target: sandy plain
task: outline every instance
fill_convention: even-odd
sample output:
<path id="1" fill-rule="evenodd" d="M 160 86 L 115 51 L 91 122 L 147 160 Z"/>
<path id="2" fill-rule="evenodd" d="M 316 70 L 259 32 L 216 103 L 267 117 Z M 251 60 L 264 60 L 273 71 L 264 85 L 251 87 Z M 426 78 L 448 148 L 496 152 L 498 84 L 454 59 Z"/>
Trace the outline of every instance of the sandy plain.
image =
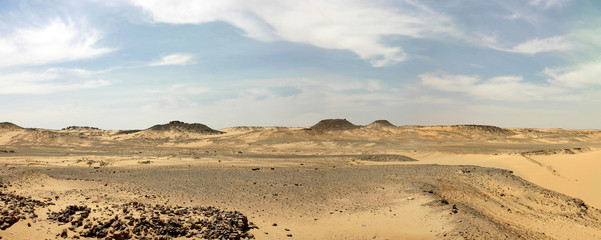
<path id="1" fill-rule="evenodd" d="M 601 130 L 513 129 L 473 125 L 443 126 L 394 126 L 386 121 L 378 121 L 366 126 L 357 126 L 343 119 L 333 119 L 305 128 L 271 127 L 233 127 L 217 131 L 200 124 L 173 122 L 141 130 L 104 130 L 85 127 L 72 127 L 61 130 L 27 129 L 8 123 L 0 123 L 0 211 L 5 219 L 1 226 L 8 226 L 6 216 L 15 216 L 19 219 L 0 232 L 1 239 L 61 239 L 65 238 L 148 239 L 248 238 L 263 239 L 601 239 L 601 141 Z"/>

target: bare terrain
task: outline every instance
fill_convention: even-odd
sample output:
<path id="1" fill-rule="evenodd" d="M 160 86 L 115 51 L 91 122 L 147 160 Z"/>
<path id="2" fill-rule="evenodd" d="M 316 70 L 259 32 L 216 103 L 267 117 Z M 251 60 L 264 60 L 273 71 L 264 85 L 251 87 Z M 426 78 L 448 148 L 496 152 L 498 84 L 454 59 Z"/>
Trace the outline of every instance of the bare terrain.
<path id="1" fill-rule="evenodd" d="M 311 127 L 237 127 L 215 130 L 202 124 L 189 124 L 175 121 L 141 130 L 110 130 L 72 126 L 61 130 L 31 129 L 0 122 L 0 239 L 279 239 L 601 239 L 601 130 L 518 129 L 476 125 L 434 126 L 394 126 L 384 119 L 365 126 L 355 125 L 343 119 L 322 120 Z"/>

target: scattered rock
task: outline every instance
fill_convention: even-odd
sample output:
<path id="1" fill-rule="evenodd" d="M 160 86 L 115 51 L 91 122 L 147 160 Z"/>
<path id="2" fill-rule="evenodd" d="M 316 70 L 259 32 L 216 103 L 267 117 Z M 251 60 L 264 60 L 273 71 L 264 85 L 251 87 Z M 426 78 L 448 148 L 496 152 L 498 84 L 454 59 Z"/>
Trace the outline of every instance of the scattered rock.
<path id="1" fill-rule="evenodd" d="M 0 230 L 5 230 L 9 228 L 19 221 L 29 218 L 33 219 L 38 217 L 35 213 L 35 209 L 39 207 L 43 207 L 47 205 L 46 203 L 36 200 L 34 200 L 29 197 L 24 197 L 8 193 L 0 192 L 0 211 L 2 218 L 0 218 Z M 0 186 L 4 185 L 0 181 Z"/>
<path id="2" fill-rule="evenodd" d="M 404 162 L 419 161 L 417 160 L 407 156 L 401 155 L 393 155 L 381 154 L 379 155 L 364 155 L 358 158 L 358 159 L 363 161 L 382 162 Z"/>
<path id="3" fill-rule="evenodd" d="M 68 232 L 67 229 L 65 229 L 60 233 L 60 237 L 65 238 L 69 237 L 68 236 Z"/>
<path id="4" fill-rule="evenodd" d="M 456 205 L 454 204 L 452 207 L 452 213 L 454 214 L 458 213 L 458 209 Z"/>
<path id="5" fill-rule="evenodd" d="M 590 150 L 591 149 L 578 147 L 576 148 L 556 149 L 547 149 L 531 151 L 523 152 L 521 154 L 526 156 L 539 155 L 545 155 L 566 154 L 573 154 L 585 152 Z"/>
<path id="6" fill-rule="evenodd" d="M 516 135 L 513 131 L 494 126 L 480 125 L 453 125 L 451 127 L 460 131 L 468 133 L 483 133 L 493 135 L 501 135 L 505 136 Z"/>

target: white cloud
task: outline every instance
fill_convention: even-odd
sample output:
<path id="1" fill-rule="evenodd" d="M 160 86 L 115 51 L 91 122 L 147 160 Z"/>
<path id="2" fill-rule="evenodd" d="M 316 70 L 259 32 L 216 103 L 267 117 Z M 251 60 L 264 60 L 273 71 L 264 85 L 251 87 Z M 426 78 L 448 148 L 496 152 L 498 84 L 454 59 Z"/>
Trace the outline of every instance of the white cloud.
<path id="1" fill-rule="evenodd" d="M 551 79 L 548 80 L 555 84 L 563 87 L 576 88 L 585 88 L 594 85 L 601 86 L 601 59 L 596 61 L 590 62 L 572 67 L 564 68 L 547 68 L 542 72 Z"/>
<path id="2" fill-rule="evenodd" d="M 435 73 L 426 73 L 419 75 L 421 80 L 424 85 L 431 86 L 437 89 L 445 91 L 452 91 L 454 92 L 463 91 L 467 88 L 474 85 L 479 81 L 478 77 L 474 76 L 458 75 L 447 75 L 440 72 Z"/>
<path id="3" fill-rule="evenodd" d="M 2 83 L 3 87 L 7 87 L 12 84 L 16 84 L 22 82 L 41 82 L 56 79 L 59 75 L 55 73 L 50 71 L 43 72 L 19 72 L 4 74 L 0 74 L 0 83 Z"/>
<path id="4" fill-rule="evenodd" d="M 111 51 L 113 49 L 99 47 L 95 46 L 100 39 L 100 34 L 98 31 L 59 20 L 53 20 L 48 25 L 40 27 L 15 29 L 12 33 L 6 36 L 0 37 L 0 67 L 23 65 L 37 65 L 57 62 L 61 62 L 96 57 Z"/>
<path id="5" fill-rule="evenodd" d="M 0 94 L 44 94 L 77 90 L 97 88 L 109 85 L 109 82 L 105 80 L 100 79 L 98 80 L 89 80 L 81 82 L 71 83 L 42 82 L 24 82 L 7 86 L 0 89 Z"/>
<path id="6" fill-rule="evenodd" d="M 447 104 L 451 104 L 456 103 L 453 99 L 429 95 L 421 95 L 414 98 L 408 99 L 409 104 L 410 103 L 421 104 L 431 104 L 436 105 Z"/>
<path id="7" fill-rule="evenodd" d="M 193 56 L 192 54 L 182 53 L 174 53 L 176 54 L 172 54 L 164 56 L 159 60 L 149 63 L 149 66 L 158 66 L 177 65 L 188 65 L 193 63 Z"/>
<path id="8" fill-rule="evenodd" d="M 541 6 L 545 8 L 554 7 L 560 7 L 570 1 L 571 0 L 530 0 L 530 5 L 539 6 Z"/>
<path id="9" fill-rule="evenodd" d="M 424 73 L 419 76 L 423 85 L 437 90 L 460 93 L 480 99 L 503 101 L 519 101 L 517 102 L 551 99 L 557 100 L 561 96 L 568 94 L 565 90 L 557 86 L 550 84 L 536 84 L 524 81 L 521 76 L 503 76 L 491 78 L 487 80 L 482 80 L 477 76 L 455 75 L 439 72 L 434 73 Z"/>
<path id="10" fill-rule="evenodd" d="M 507 50 L 507 51 L 531 55 L 543 52 L 558 51 L 567 51 L 572 49 L 572 44 L 563 36 L 557 36 L 555 37 L 546 38 L 542 39 L 536 38 L 517 45 L 512 48 Z"/>
<path id="11" fill-rule="evenodd" d="M 63 79 L 69 75 L 75 75 L 80 76 L 81 72 L 86 70 L 81 69 L 72 71 L 65 69 L 49 69 L 42 72 L 29 72 L 31 71 L 17 72 L 0 74 L 0 94 L 43 94 L 61 92 L 85 89 L 97 88 L 109 85 L 108 81 L 100 79 L 94 80 L 81 80 L 67 81 Z"/>
<path id="12" fill-rule="evenodd" d="M 477 37 L 470 40 L 474 44 L 493 49 L 506 52 L 521 53 L 519 54 L 534 55 L 540 53 L 558 51 L 568 51 L 573 49 L 573 44 L 567 36 L 558 36 L 546 38 L 537 38 L 531 39 L 513 46 L 505 42 L 499 40 L 498 36 L 494 35 L 482 35 Z"/>
<path id="13" fill-rule="evenodd" d="M 201 86 L 194 84 L 173 84 L 175 85 L 170 85 L 169 87 L 162 89 L 154 89 L 156 88 L 148 89 L 143 90 L 148 93 L 159 93 L 163 94 L 184 95 L 193 95 L 202 94 L 210 91 L 211 89 L 207 87 Z"/>
<path id="14" fill-rule="evenodd" d="M 322 0 L 298 1 L 275 0 L 268 3 L 254 0 L 195 1 L 191 0 L 173 1 L 161 1 L 131 0 L 132 3 L 141 7 L 149 13 L 154 21 L 178 24 L 198 24 L 215 21 L 225 21 L 243 30 L 248 37 L 262 41 L 276 41 L 281 40 L 309 44 L 322 48 L 348 50 L 353 52 L 376 67 L 391 65 L 404 60 L 406 56 L 400 47 L 390 46 L 383 42 L 383 38 L 392 35 L 400 35 L 421 38 L 438 37 L 444 34 L 451 34 L 455 31 L 451 19 L 415 1 L 405 0 L 389 5 L 367 1 L 347 1 L 343 2 Z"/>

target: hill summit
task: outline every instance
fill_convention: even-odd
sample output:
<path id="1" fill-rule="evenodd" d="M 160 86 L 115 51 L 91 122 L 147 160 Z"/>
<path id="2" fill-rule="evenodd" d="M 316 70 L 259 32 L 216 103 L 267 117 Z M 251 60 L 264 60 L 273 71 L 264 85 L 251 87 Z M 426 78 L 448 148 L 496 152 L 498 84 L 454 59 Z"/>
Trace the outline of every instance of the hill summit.
<path id="1" fill-rule="evenodd" d="M 211 134 L 223 134 L 223 132 L 215 130 L 203 124 L 197 123 L 186 123 L 179 121 L 172 121 L 167 124 L 163 124 L 155 125 L 148 129 L 147 130 L 163 132 L 188 132 L 192 133 Z"/>
<path id="2" fill-rule="evenodd" d="M 322 130 L 322 131 L 337 130 L 347 130 L 359 128 L 359 126 L 353 124 L 345 119 L 325 119 L 312 126 L 311 129 Z"/>
<path id="3" fill-rule="evenodd" d="M 374 127 L 378 128 L 383 127 L 395 127 L 395 125 L 394 125 L 387 120 L 377 120 L 366 126 L 369 127 Z"/>
<path id="4" fill-rule="evenodd" d="M 17 125 L 10 122 L 1 122 L 0 125 L 0 130 L 19 130 L 23 129 L 23 128 Z"/>

